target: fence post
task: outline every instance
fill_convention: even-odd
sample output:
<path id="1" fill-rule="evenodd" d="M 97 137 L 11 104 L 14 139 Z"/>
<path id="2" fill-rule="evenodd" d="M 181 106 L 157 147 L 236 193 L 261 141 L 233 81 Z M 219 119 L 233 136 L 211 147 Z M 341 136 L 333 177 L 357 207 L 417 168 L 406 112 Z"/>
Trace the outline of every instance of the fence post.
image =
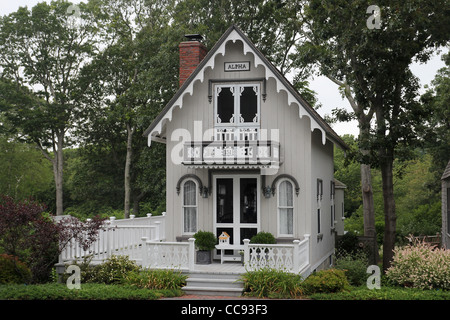
<path id="1" fill-rule="evenodd" d="M 306 260 L 306 265 L 309 265 L 310 261 L 310 234 L 306 234 L 304 235 L 306 242 L 306 254 L 305 252 Z"/>
<path id="2" fill-rule="evenodd" d="M 189 243 L 189 267 L 188 265 L 189 271 L 193 271 L 194 270 L 195 260 L 195 238 L 190 238 L 188 239 Z"/>
<path id="3" fill-rule="evenodd" d="M 299 271 L 300 265 L 300 240 L 294 240 L 293 243 L 293 271 L 294 273 L 298 273 L 300 270 Z"/>
<path id="4" fill-rule="evenodd" d="M 249 239 L 245 239 L 243 240 L 244 246 L 244 266 L 247 266 L 248 262 L 249 264 L 250 259 L 249 244 L 250 240 Z"/>
<path id="5" fill-rule="evenodd" d="M 156 227 L 155 239 L 151 239 L 154 240 L 159 240 L 157 241 L 161 240 L 160 237 L 160 233 L 161 223 L 160 221 L 156 221 L 155 223 Z"/>
<path id="6" fill-rule="evenodd" d="M 147 244 L 146 244 L 148 239 L 147 237 L 143 237 L 141 238 L 142 242 L 142 249 L 141 247 L 142 253 L 142 267 L 143 269 L 147 268 L 148 262 L 148 258 L 147 256 L 148 252 L 147 248 Z"/>

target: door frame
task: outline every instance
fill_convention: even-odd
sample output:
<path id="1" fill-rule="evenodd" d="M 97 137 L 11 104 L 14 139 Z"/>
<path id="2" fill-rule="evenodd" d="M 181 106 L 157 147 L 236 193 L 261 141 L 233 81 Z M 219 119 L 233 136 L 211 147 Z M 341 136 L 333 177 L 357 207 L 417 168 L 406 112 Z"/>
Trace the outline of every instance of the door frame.
<path id="1" fill-rule="evenodd" d="M 258 233 L 260 231 L 261 221 L 261 209 L 260 205 L 261 201 L 261 196 L 260 192 L 261 188 L 261 178 L 259 173 L 257 174 L 246 173 L 246 174 L 233 173 L 227 174 L 221 173 L 219 174 L 213 174 L 213 222 L 213 233 L 216 233 L 218 226 L 222 226 L 225 228 L 233 228 L 234 244 L 240 244 L 235 241 L 238 239 L 240 243 L 240 233 L 235 231 L 240 231 L 240 228 L 250 227 L 251 228 L 256 228 Z M 257 223 L 240 223 L 240 178 L 255 178 L 257 182 L 256 194 L 257 196 Z M 233 223 L 217 223 L 217 179 L 221 179 L 224 178 L 233 179 Z M 215 234 L 217 238 L 219 235 Z"/>

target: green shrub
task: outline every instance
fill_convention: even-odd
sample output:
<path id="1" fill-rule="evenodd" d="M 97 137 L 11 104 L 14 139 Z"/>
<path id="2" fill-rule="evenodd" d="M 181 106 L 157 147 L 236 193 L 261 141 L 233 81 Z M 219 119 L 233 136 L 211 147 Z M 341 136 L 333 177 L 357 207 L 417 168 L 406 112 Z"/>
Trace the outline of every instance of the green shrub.
<path id="1" fill-rule="evenodd" d="M 117 256 L 113 255 L 103 263 L 96 266 L 87 268 L 84 277 L 84 282 L 91 282 L 109 284 L 115 284 L 123 282 L 126 277 L 129 273 L 138 271 L 139 267 L 136 263 L 128 258 L 128 256 Z"/>
<path id="2" fill-rule="evenodd" d="M 424 242 L 419 242 L 412 245 L 408 245 L 394 250 L 394 255 L 391 267 L 387 270 L 386 275 L 387 279 L 393 283 L 399 285 L 424 289 L 450 289 L 450 250 L 435 248 Z"/>
<path id="3" fill-rule="evenodd" d="M 124 280 L 124 284 L 131 285 L 141 288 L 150 289 L 181 289 L 186 283 L 187 276 L 180 273 L 182 272 L 176 272 L 172 270 L 165 270 L 160 269 L 156 270 L 134 271 L 126 276 Z"/>
<path id="4" fill-rule="evenodd" d="M 170 297 L 179 296 L 183 293 L 179 290 L 152 290 L 137 288 L 136 286 L 118 285 L 95 284 L 93 283 L 81 284 L 81 289 L 76 289 L 70 290 L 63 284 L 50 283 L 50 284 L 26 285 L 4 285 L 0 286 L 0 300 L 154 300 L 163 297 Z"/>
<path id="5" fill-rule="evenodd" d="M 337 269 L 346 271 L 344 272 L 350 284 L 354 286 L 359 286 L 365 283 L 368 276 L 367 272 L 368 262 L 366 255 L 360 252 L 360 253 L 342 255 L 342 256 L 336 258 L 335 267 Z"/>
<path id="6" fill-rule="evenodd" d="M 264 268 L 254 271 L 249 271 L 242 275 L 241 279 L 244 283 L 245 295 L 258 297 L 261 298 L 265 297 L 274 298 L 294 298 L 302 295 L 302 291 L 300 285 L 302 279 L 300 275 L 280 270 L 268 268 Z"/>
<path id="7" fill-rule="evenodd" d="M 24 264 L 16 257 L 11 255 L 5 254 L 0 254 L 0 284 L 7 284 L 18 283 L 16 284 L 24 283 L 28 283 L 31 279 L 31 272 L 29 268 Z"/>
<path id="8" fill-rule="evenodd" d="M 343 291 L 349 289 L 350 285 L 347 279 L 343 270 L 333 269 L 328 269 L 312 273 L 311 275 L 302 282 L 301 287 L 305 292 L 306 294 L 321 293 L 333 293 Z"/>
<path id="9" fill-rule="evenodd" d="M 195 246 L 199 249 L 197 250 L 202 250 L 209 251 L 214 249 L 216 244 L 217 244 L 217 240 L 215 236 L 212 232 L 204 231 L 199 231 L 194 235 L 195 241 Z"/>
<path id="10" fill-rule="evenodd" d="M 391 287 L 382 285 L 380 289 L 372 290 L 363 285 L 359 287 L 354 287 L 349 291 L 344 291 L 337 293 L 328 294 L 324 293 L 319 293 L 310 295 L 307 297 L 316 300 L 394 300 L 450 300 L 450 291 L 442 290 L 425 290 L 414 288 Z"/>
<path id="11" fill-rule="evenodd" d="M 276 240 L 274 236 L 271 233 L 262 231 L 258 233 L 250 239 L 250 243 L 257 244 L 276 244 Z"/>

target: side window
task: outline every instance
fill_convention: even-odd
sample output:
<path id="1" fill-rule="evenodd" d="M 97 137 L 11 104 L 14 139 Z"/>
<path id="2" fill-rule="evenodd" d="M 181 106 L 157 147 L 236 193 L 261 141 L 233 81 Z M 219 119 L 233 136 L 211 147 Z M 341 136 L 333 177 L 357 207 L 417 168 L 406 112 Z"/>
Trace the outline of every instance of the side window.
<path id="1" fill-rule="evenodd" d="M 294 209 L 293 196 L 293 184 L 288 180 L 284 180 L 279 183 L 278 189 L 278 211 L 279 231 L 279 235 L 289 236 L 293 236 L 293 213 Z"/>
<path id="2" fill-rule="evenodd" d="M 195 233 L 197 230 L 197 184 L 192 180 L 186 180 L 183 186 L 183 232 L 188 234 L 191 233 Z"/>

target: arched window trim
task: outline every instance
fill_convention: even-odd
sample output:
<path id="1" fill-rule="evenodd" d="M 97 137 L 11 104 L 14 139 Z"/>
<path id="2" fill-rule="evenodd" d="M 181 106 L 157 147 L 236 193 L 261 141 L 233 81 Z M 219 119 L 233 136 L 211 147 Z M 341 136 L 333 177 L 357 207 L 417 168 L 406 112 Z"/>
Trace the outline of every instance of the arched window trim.
<path id="1" fill-rule="evenodd" d="M 295 188 L 296 196 L 298 197 L 300 190 L 300 189 L 299 185 L 297 181 L 292 175 L 286 174 L 282 174 L 278 176 L 277 176 L 272 183 L 271 188 L 273 197 L 274 195 L 275 197 L 276 190 L 278 185 L 279 185 L 278 181 L 281 179 L 289 179 L 294 184 Z"/>
<path id="2" fill-rule="evenodd" d="M 199 189 L 200 194 L 202 194 L 203 190 L 203 184 L 201 180 L 197 175 L 193 174 L 184 174 L 178 181 L 176 187 L 177 195 L 181 194 L 180 193 L 181 188 L 181 184 L 185 182 L 183 181 L 186 180 L 190 179 L 195 180 L 197 185 Z"/>

